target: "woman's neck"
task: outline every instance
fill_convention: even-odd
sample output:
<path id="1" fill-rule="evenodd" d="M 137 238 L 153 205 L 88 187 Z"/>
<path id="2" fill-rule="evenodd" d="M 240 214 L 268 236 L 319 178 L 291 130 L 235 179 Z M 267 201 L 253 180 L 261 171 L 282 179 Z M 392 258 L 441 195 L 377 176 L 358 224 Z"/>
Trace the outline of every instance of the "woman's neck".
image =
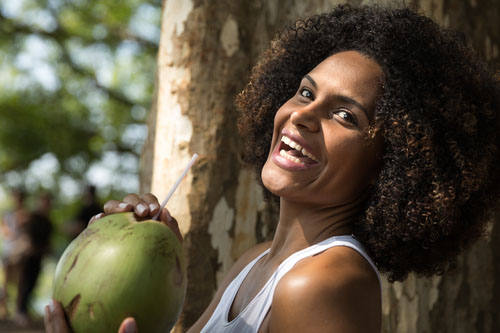
<path id="1" fill-rule="evenodd" d="M 271 247 L 269 255 L 269 259 L 273 258 L 279 261 L 283 260 L 293 253 L 329 238 L 333 236 L 344 235 L 352 234 L 352 225 L 359 216 L 362 206 L 364 200 L 358 200 L 345 204 L 333 207 L 322 207 L 300 204 L 282 198 L 280 201 L 280 218 Z"/>

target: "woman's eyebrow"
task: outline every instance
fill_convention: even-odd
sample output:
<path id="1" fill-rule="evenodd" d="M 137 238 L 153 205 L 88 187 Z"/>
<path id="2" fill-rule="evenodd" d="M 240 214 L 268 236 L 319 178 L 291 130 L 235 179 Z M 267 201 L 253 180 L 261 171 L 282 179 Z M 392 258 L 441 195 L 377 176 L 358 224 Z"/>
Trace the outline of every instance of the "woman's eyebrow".
<path id="1" fill-rule="evenodd" d="M 310 82 L 314 87 L 315 88 L 317 89 L 318 88 L 316 82 L 307 74 L 303 77 L 306 79 L 310 81 Z"/>

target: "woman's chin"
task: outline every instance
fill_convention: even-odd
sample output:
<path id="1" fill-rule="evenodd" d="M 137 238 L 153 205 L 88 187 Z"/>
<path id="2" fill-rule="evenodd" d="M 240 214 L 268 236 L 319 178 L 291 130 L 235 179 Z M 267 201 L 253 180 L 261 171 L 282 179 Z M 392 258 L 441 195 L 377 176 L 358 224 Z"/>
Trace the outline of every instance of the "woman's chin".
<path id="1" fill-rule="evenodd" d="M 264 166 L 261 172 L 261 176 L 262 182 L 264 186 L 268 191 L 277 196 L 282 196 L 279 194 L 283 192 L 279 191 L 285 186 L 284 178 L 282 174 L 276 170 L 273 170 L 272 166 L 269 166 L 269 160 Z"/>
<path id="2" fill-rule="evenodd" d="M 297 189 L 288 181 L 282 177 L 265 177 L 263 174 L 262 180 L 264 187 L 270 192 L 274 195 L 280 197 L 284 198 L 292 196 L 297 193 Z"/>
<path id="3" fill-rule="evenodd" d="M 263 184 L 266 189 L 273 194 L 280 197 L 290 196 L 291 195 L 296 194 L 300 187 L 300 181 L 298 184 L 297 179 L 292 179 L 292 177 L 278 167 L 274 165 L 268 160 L 264 166 L 261 173 L 262 181 Z"/>

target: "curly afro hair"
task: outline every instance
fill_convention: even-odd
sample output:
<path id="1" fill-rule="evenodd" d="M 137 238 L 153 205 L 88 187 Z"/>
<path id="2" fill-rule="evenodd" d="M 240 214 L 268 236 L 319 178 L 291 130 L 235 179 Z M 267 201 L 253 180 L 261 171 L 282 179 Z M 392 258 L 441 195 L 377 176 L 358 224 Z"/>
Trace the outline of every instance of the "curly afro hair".
<path id="1" fill-rule="evenodd" d="M 485 62 L 473 52 L 461 36 L 452 31 L 441 27 L 428 18 L 408 8 L 396 9 L 374 6 L 354 7 L 342 4 L 331 12 L 298 20 L 279 34 L 253 71 L 250 82 L 235 101 L 240 112 L 239 127 L 246 141 L 245 161 L 257 171 L 258 178 L 266 160 L 272 136 L 274 115 L 280 106 L 294 95 L 302 77 L 327 57 L 340 51 L 355 50 L 376 61 L 383 69 L 382 90 L 376 104 L 374 120 L 366 134 L 368 140 L 380 134 L 384 139 L 383 167 L 366 203 L 366 208 L 354 226 L 355 236 L 365 245 L 381 272 L 387 273 L 390 281 L 404 280 L 411 271 L 423 277 L 440 274 L 452 267 L 457 255 L 481 235 L 492 210 L 499 201 L 499 116 L 500 94 L 499 81 Z"/>

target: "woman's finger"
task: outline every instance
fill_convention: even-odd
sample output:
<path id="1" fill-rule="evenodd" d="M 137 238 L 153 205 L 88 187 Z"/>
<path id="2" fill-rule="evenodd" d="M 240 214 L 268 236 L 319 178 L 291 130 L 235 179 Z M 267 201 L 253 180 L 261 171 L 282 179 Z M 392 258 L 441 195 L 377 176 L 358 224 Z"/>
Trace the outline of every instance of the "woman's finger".
<path id="1" fill-rule="evenodd" d="M 107 214 L 111 214 L 132 211 L 134 207 L 130 203 L 126 203 L 121 201 L 113 200 L 109 200 L 111 201 L 107 201 L 104 205 L 104 213 Z"/>
<path id="2" fill-rule="evenodd" d="M 118 333 L 137 333 L 138 331 L 137 325 L 134 318 L 130 317 L 127 317 L 121 324 L 119 328 Z"/>
<path id="3" fill-rule="evenodd" d="M 138 217 L 145 217 L 149 216 L 150 213 L 148 203 L 143 200 L 142 198 L 135 194 L 128 194 L 128 195 L 124 197 L 123 202 L 125 204 L 129 204 L 133 206 L 133 209 L 135 213 Z"/>
<path id="4" fill-rule="evenodd" d="M 66 321 L 64 314 L 64 310 L 59 302 L 51 300 L 49 304 L 45 308 L 44 319 L 45 331 L 48 333 L 69 333 L 70 331 L 69 326 Z"/>
<path id="5" fill-rule="evenodd" d="M 183 238 L 181 233 L 177 222 L 170 214 L 168 210 L 165 207 L 160 215 L 160 220 L 164 222 L 168 227 L 170 227 L 181 243 L 183 242 Z"/>
<path id="6" fill-rule="evenodd" d="M 150 193 L 146 194 L 142 197 L 142 198 L 145 203 L 147 203 L 149 210 L 150 215 L 153 216 L 158 212 L 160 208 L 160 204 L 157 198 L 157 197 Z"/>
<path id="7" fill-rule="evenodd" d="M 101 218 L 105 216 L 105 214 L 104 213 L 100 213 L 98 214 L 97 214 L 90 219 L 88 223 L 88 225 L 92 224 L 92 223 Z"/>

